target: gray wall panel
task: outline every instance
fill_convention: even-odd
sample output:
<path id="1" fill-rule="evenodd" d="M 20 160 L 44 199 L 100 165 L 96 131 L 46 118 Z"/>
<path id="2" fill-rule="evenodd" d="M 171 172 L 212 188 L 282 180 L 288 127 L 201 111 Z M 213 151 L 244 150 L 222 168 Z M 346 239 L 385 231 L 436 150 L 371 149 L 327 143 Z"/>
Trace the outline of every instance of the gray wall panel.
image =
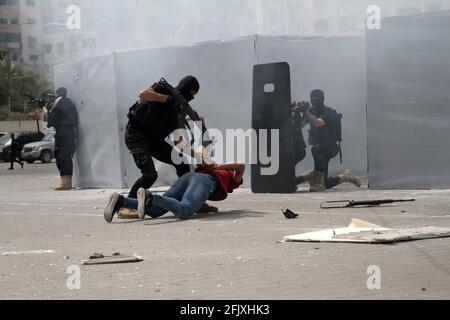
<path id="1" fill-rule="evenodd" d="M 332 171 L 337 172 L 349 167 L 361 175 L 366 172 L 365 69 L 364 42 L 359 38 L 347 38 L 312 40 L 297 38 L 271 38 L 250 36 L 231 41 L 214 41 L 183 47 L 160 48 L 119 53 L 56 68 L 55 83 L 67 86 L 72 95 L 80 111 L 83 133 L 82 143 L 80 147 L 80 184 L 86 187 L 129 187 L 138 178 L 139 173 L 124 144 L 124 132 L 127 121 L 126 116 L 129 108 L 137 99 L 138 92 L 164 77 L 175 86 L 183 75 L 195 74 L 201 82 L 201 91 L 192 104 L 207 121 L 208 128 L 222 129 L 251 129 L 252 71 L 254 64 L 285 61 L 291 65 L 293 96 L 305 100 L 312 89 L 320 87 L 326 90 L 328 105 L 344 113 L 344 166 L 339 165 L 338 159 L 332 162 Z M 159 185 L 171 184 L 177 177 L 172 167 L 158 164 L 160 171 Z M 310 155 L 308 160 L 302 163 L 297 173 L 311 169 L 312 163 Z M 246 187 L 251 182 L 247 172 Z M 224 154 L 218 150 L 219 158 Z"/>
<path id="2" fill-rule="evenodd" d="M 113 56 L 109 55 L 82 61 L 74 64 L 55 67 L 55 85 L 66 87 L 77 108 L 79 116 L 80 141 L 75 159 L 75 185 L 91 188 L 122 188 L 121 179 L 119 140 L 117 125 L 118 121 L 116 107 L 114 76 L 114 61 Z"/>
<path id="3" fill-rule="evenodd" d="M 369 31 L 367 37 L 368 71 L 368 113 L 370 184 L 371 188 L 450 188 L 450 94 L 450 11 L 435 13 L 384 19 L 381 30 Z"/>

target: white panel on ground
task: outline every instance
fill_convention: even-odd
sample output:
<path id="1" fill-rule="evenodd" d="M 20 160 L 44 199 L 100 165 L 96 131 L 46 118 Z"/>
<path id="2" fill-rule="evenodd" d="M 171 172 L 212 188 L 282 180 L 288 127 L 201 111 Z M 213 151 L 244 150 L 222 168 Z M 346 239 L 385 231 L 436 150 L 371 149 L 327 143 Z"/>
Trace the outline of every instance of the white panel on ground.
<path id="1" fill-rule="evenodd" d="M 390 244 L 400 242 L 450 237 L 450 228 L 441 228 L 429 226 L 414 228 L 397 229 L 383 228 L 354 218 L 348 228 L 341 228 L 331 229 L 314 232 L 283 237 L 286 242 L 319 242 L 342 243 L 384 244 Z"/>

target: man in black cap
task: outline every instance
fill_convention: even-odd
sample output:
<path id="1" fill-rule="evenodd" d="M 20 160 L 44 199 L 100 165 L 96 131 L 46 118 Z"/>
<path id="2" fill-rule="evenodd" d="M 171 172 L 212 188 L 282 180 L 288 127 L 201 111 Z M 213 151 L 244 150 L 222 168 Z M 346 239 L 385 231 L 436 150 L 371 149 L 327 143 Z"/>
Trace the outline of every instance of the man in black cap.
<path id="1" fill-rule="evenodd" d="M 348 182 L 360 187 L 361 183 L 360 179 L 349 170 L 347 170 L 337 177 L 328 177 L 329 161 L 337 156 L 341 150 L 337 143 L 340 141 L 340 122 L 339 115 L 335 110 L 325 106 L 325 95 L 323 90 L 318 89 L 311 92 L 310 98 L 312 109 L 308 103 L 301 103 L 300 107 L 311 127 L 309 137 L 309 141 L 314 160 L 314 171 L 311 171 L 297 178 L 297 184 L 307 181 L 311 185 L 310 192 L 321 192 L 334 187 L 340 184 Z"/>
<path id="2" fill-rule="evenodd" d="M 55 152 L 56 164 L 61 176 L 60 185 L 54 188 L 55 191 L 64 191 L 72 189 L 73 163 L 73 158 L 76 148 L 78 136 L 78 114 L 75 106 L 71 99 L 67 98 L 67 89 L 63 87 L 56 89 L 56 94 L 57 98 L 49 110 L 44 107 L 44 116 L 48 116 L 48 128 L 55 127 Z"/>
<path id="3" fill-rule="evenodd" d="M 141 170 L 142 176 L 134 183 L 127 197 L 137 199 L 137 191 L 141 188 L 150 189 L 159 177 L 154 164 L 153 158 L 175 167 L 178 177 L 190 172 L 190 165 L 183 163 L 179 164 L 175 164 L 172 158 L 173 147 L 164 140 L 177 129 L 184 129 L 184 119 L 186 115 L 180 112 L 179 101 L 176 97 L 172 96 L 173 92 L 167 87 L 167 84 L 162 81 L 153 85 L 149 88 L 142 90 L 139 94 L 140 101 L 133 106 L 128 114 L 129 122 L 126 129 L 125 140 L 126 144 L 132 155 L 137 166 Z M 186 76 L 181 80 L 179 84 L 175 89 L 188 103 L 193 100 L 200 88 L 200 84 L 196 78 L 192 76 Z M 217 208 L 207 206 L 201 211 L 217 211 Z"/>

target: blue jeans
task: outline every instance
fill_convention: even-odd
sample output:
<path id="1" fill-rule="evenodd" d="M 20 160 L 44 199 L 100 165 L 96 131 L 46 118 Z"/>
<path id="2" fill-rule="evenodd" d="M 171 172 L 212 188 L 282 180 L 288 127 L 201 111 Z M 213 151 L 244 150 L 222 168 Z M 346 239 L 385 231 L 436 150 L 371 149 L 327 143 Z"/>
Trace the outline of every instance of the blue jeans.
<path id="1" fill-rule="evenodd" d="M 199 173 L 189 173 L 182 176 L 163 196 L 153 195 L 153 200 L 150 206 L 146 206 L 145 211 L 146 214 L 153 218 L 161 217 L 170 211 L 179 219 L 186 219 L 190 217 L 202 207 L 216 189 L 216 183 L 207 175 Z M 125 198 L 124 205 L 126 208 L 137 209 L 138 203 L 137 199 Z"/>

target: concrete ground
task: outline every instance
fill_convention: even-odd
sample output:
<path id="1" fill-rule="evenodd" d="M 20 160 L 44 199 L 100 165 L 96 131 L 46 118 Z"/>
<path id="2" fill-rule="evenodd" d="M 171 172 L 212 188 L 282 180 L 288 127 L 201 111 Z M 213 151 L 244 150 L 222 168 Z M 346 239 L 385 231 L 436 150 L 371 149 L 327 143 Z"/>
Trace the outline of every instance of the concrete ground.
<path id="1" fill-rule="evenodd" d="M 55 194 L 50 188 L 57 182 L 57 172 L 54 165 L 29 164 L 24 170 L 8 171 L 8 164 L 0 164 L 0 299 L 185 299 L 189 300 L 270 299 L 450 299 L 450 238 L 386 245 L 279 243 L 283 236 L 324 229 L 347 226 L 354 217 L 387 227 L 410 227 L 428 225 L 450 227 L 450 190 L 434 191 L 372 191 L 345 186 L 327 193 L 312 194 L 302 191 L 292 195 L 254 195 L 248 190 L 241 190 L 219 205 L 222 211 L 218 214 L 202 215 L 190 220 L 181 222 L 169 216 L 158 220 L 134 221 L 115 220 L 113 224 L 106 224 L 103 219 L 103 208 L 112 190 L 81 190 Z M 326 200 L 392 198 L 412 198 L 416 198 L 417 202 L 375 208 L 325 211 L 319 209 L 319 204 Z M 146 258 L 142 263 L 101 266 L 82 266 L 80 262 L 96 252 L 105 254 L 122 253 L 135 253 Z M 381 290 L 369 290 L 367 268 L 373 265 L 379 266 L 381 271 Z M 65 272 L 72 266 L 79 266 L 81 273 L 81 289 L 70 291 L 66 285 L 70 274 Z M 283 205 L 301 214 L 297 220 L 286 220 L 279 210 Z"/>

